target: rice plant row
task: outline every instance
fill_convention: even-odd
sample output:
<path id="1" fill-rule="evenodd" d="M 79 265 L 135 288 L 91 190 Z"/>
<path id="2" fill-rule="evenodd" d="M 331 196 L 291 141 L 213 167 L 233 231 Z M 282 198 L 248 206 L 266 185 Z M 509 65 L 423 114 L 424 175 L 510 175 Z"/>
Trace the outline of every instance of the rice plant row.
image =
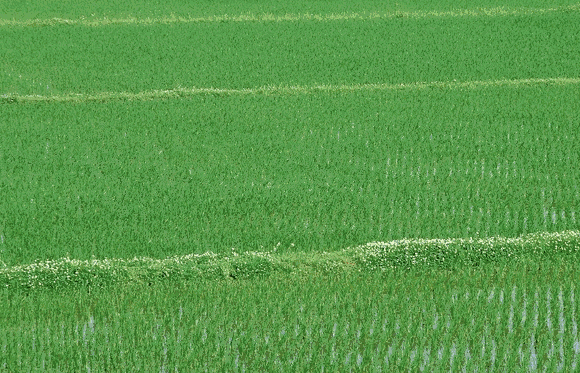
<path id="1" fill-rule="evenodd" d="M 0 201 L 0 371 L 365 371 L 576 371 L 580 347 L 576 318 L 579 234 L 578 113 L 578 4 L 559 0 L 548 7 L 538 0 L 505 2 L 504 9 L 487 0 L 460 11 L 453 0 L 414 4 L 275 2 L 263 10 L 252 4 L 201 1 L 190 15 L 179 1 L 147 6 L 130 15 L 114 4 L 75 3 L 45 1 L 30 5 L 31 17 L 22 14 L 19 6 L 10 0 L 0 3 Z"/>
<path id="2" fill-rule="evenodd" d="M 406 17 L 353 18 L 345 17 L 327 22 L 304 18 L 290 22 L 219 21 L 195 23 L 128 23 L 112 24 L 102 21 L 102 26 L 92 27 L 90 21 L 34 23 L 22 22 L 16 25 L 0 21 L 1 52 L 4 65 L 0 71 L 0 102 L 11 102 L 11 94 L 22 96 L 61 96 L 138 95 L 143 92 L 198 88 L 205 89 L 240 90 L 271 86 L 291 86 L 399 84 L 538 79 L 578 79 L 579 56 L 574 51 L 580 16 L 577 3 L 571 8 L 567 6 L 526 13 L 525 9 L 499 17 L 490 12 L 480 12 L 468 17 L 452 16 Z"/>
<path id="3" fill-rule="evenodd" d="M 429 238 L 516 237 L 527 233 L 578 230 L 579 202 L 577 112 L 570 110 L 579 94 L 577 85 L 539 87 L 485 87 L 470 89 L 377 91 L 341 93 L 322 92 L 312 95 L 219 97 L 200 95 L 179 100 L 65 104 L 9 105 L 1 107 L 6 119 L 0 146 L 2 157 L 0 191 L 4 204 L 0 214 L 0 259 L 8 266 L 29 264 L 35 260 L 58 260 L 67 256 L 79 260 L 144 257 L 159 259 L 178 255 L 252 251 L 266 251 L 281 242 L 281 251 L 304 252 L 336 251 L 370 242 Z"/>
<path id="4" fill-rule="evenodd" d="M 575 285 L 562 278 L 553 277 L 555 273 L 573 274 L 577 267 L 566 265 L 541 268 L 537 266 L 523 266 L 515 272 L 514 267 L 487 267 L 482 271 L 462 275 L 450 274 L 446 282 L 428 275 L 405 277 L 393 273 L 385 277 L 367 276 L 340 276 L 322 277 L 317 280 L 293 278 L 233 284 L 207 283 L 176 289 L 162 287 L 121 289 L 89 295 L 85 292 L 70 294 L 59 301 L 46 294 L 27 298 L 9 297 L 13 303 L 18 299 L 25 304 L 39 304 L 44 299 L 53 299 L 35 315 L 32 307 L 20 310 L 21 320 L 5 323 L 13 326 L 0 328 L 0 369 L 11 371 L 100 371 L 137 369 L 141 371 L 362 371 L 499 371 L 572 371 L 577 368 L 580 349 L 577 321 L 578 300 Z M 530 270 L 538 276 L 535 281 L 530 281 Z M 48 308 L 65 307 L 59 314 Z"/>

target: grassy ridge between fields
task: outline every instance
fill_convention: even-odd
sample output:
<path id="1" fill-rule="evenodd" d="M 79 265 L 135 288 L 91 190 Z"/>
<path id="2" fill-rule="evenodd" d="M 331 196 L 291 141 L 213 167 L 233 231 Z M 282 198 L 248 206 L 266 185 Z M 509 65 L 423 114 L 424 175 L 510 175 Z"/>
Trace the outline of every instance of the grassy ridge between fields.
<path id="1" fill-rule="evenodd" d="M 580 84 L 580 78 L 548 78 L 546 79 L 524 79 L 460 82 L 455 81 L 445 82 L 424 82 L 393 84 L 322 85 L 310 86 L 267 86 L 256 88 L 232 89 L 204 88 L 180 88 L 165 90 L 153 90 L 136 93 L 120 92 L 105 92 L 94 94 L 72 94 L 45 96 L 41 95 L 21 95 L 17 93 L 11 93 L 0 96 L 0 104 L 49 102 L 62 103 L 101 102 L 116 101 L 142 101 L 158 99 L 179 98 L 185 98 L 197 95 L 212 95 L 219 96 L 242 95 L 271 95 L 314 94 L 322 92 L 347 93 L 359 91 L 414 90 L 439 88 L 444 89 L 475 89 L 483 87 L 523 87 L 563 85 L 576 85 Z"/>
<path id="2" fill-rule="evenodd" d="M 262 22 L 293 22 L 307 20 L 312 20 L 322 22 L 327 22 L 347 20 L 365 20 L 407 18 L 451 17 L 504 16 L 519 16 L 543 14 L 558 12 L 577 12 L 580 8 L 580 4 L 546 8 L 513 8 L 505 7 L 465 9 L 446 11 L 403 11 L 399 9 L 379 12 L 360 12 L 344 11 L 340 13 L 333 12 L 328 14 L 294 13 L 279 14 L 267 13 L 253 14 L 249 13 L 232 16 L 227 14 L 207 16 L 176 15 L 174 12 L 169 15 L 137 17 L 132 14 L 121 18 L 97 17 L 93 14 L 89 17 L 81 16 L 77 19 L 70 19 L 59 17 L 40 19 L 18 19 L 0 18 L 0 26 L 23 26 L 28 27 L 33 26 L 78 25 L 93 27 L 98 27 L 110 25 L 127 25 L 131 24 L 144 25 L 188 23 Z"/>
<path id="3" fill-rule="evenodd" d="M 476 267 L 489 264 L 514 264 L 532 261 L 537 263 L 546 261 L 577 258 L 580 251 L 580 231 L 565 231 L 557 233 L 540 232 L 514 238 L 459 239 L 403 240 L 388 242 L 375 242 L 330 253 L 292 253 L 281 255 L 276 254 L 276 249 L 268 252 L 246 252 L 238 254 L 233 248 L 231 255 L 211 253 L 195 254 L 171 257 L 158 260 L 150 258 L 77 260 L 68 258 L 52 261 L 36 262 L 28 265 L 0 268 L 0 284 L 3 289 L 25 290 L 56 289 L 86 287 L 98 287 L 134 283 L 154 283 L 164 281 L 180 282 L 195 279 L 224 279 L 239 280 L 283 274 L 294 274 L 309 275 L 351 272 L 373 273 L 389 270 L 430 270 L 434 269 L 451 270 L 462 267 Z"/>
<path id="4" fill-rule="evenodd" d="M 543 13 L 565 9 L 573 12 L 579 5 L 576 0 L 553 0 L 548 5 L 543 0 L 527 0 L 525 4 L 518 0 L 491 0 L 479 1 L 475 4 L 470 2 L 460 3 L 456 0 L 424 0 L 408 2 L 385 2 L 381 0 L 365 0 L 364 2 L 338 1 L 286 0 L 252 1 L 223 0 L 218 2 L 210 0 L 198 0 L 194 4 L 177 0 L 172 0 L 156 3 L 146 0 L 135 0 L 120 2 L 113 0 L 105 0 L 97 2 L 86 0 L 73 0 L 45 1 L 28 3 L 23 8 L 21 0 L 5 0 L 0 3 L 0 25 L 13 24 L 51 25 L 54 21 L 78 18 L 80 22 L 94 25 L 109 24 L 113 21 L 122 19 L 127 20 L 133 19 L 146 24 L 156 20 L 177 21 L 184 19 L 198 21 L 209 20 L 222 21 L 226 19 L 245 21 L 252 19 L 251 14 L 265 14 L 276 15 L 283 20 L 287 19 L 289 14 L 299 11 L 303 14 L 323 14 L 327 13 L 338 14 L 350 13 L 363 10 L 370 13 L 393 14 L 399 17 L 411 16 L 426 16 L 433 15 L 460 16 L 483 13 L 487 15 L 513 15 L 533 13 Z M 213 15 L 220 14 L 225 16 L 208 18 L 208 14 Z M 168 8 L 171 12 L 171 17 L 167 16 Z"/>

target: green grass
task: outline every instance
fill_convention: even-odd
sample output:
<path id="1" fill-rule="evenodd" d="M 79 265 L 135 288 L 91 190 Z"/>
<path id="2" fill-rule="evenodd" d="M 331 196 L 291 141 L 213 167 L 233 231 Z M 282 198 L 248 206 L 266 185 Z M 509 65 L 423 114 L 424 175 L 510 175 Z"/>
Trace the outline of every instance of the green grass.
<path id="1" fill-rule="evenodd" d="M 563 361 L 567 371 L 577 362 L 577 329 L 575 312 L 579 308 L 574 283 L 568 280 L 578 273 L 577 261 L 563 261 L 541 264 L 530 262 L 516 266 L 512 263 L 466 267 L 452 271 L 385 271 L 380 273 L 334 272 L 316 276 L 282 275 L 270 279 L 173 281 L 148 285 L 135 283 L 111 288 L 86 288 L 25 293 L 4 290 L 0 294 L 0 346 L 3 350 L 3 369 L 28 371 L 44 365 L 50 371 L 123 370 L 130 367 L 146 371 L 175 370 L 183 371 L 262 370 L 335 370 L 375 370 L 377 365 L 388 371 L 427 369 L 460 370 L 466 364 L 500 370 L 528 369 L 535 357 L 538 370 L 554 370 Z"/>
<path id="2" fill-rule="evenodd" d="M 345 371 L 532 370 L 575 370 L 580 343 L 577 337 L 575 288 L 579 246 L 578 98 L 580 94 L 579 45 L 580 3 L 527 1 L 462 3 L 454 1 L 400 3 L 366 2 L 163 2 L 38 2 L 31 4 L 11 1 L 0 4 L 0 361 L 0 371 Z"/>
<path id="3" fill-rule="evenodd" d="M 313 1 L 303 0 L 290 2 L 281 0 L 264 2 L 258 0 L 241 2 L 234 0 L 224 1 L 198 0 L 193 3 L 178 1 L 166 1 L 162 3 L 155 3 L 145 0 L 120 3 L 114 0 L 100 1 L 96 3 L 89 1 L 75 1 L 71 0 L 24 3 L 20 0 L 10 0 L 0 3 L 0 20 L 44 20 L 57 18 L 74 20 L 79 19 L 94 20 L 128 18 L 144 19 L 151 18 L 167 18 L 171 15 L 181 17 L 204 18 L 229 16 L 270 14 L 280 16 L 291 14 L 311 14 L 318 15 L 351 13 L 356 12 L 404 15 L 405 13 L 446 12 L 458 12 L 502 9 L 505 12 L 516 11 L 521 13 L 527 11 L 566 8 L 577 9 L 578 4 L 577 0 L 555 0 L 550 2 L 549 6 L 542 0 L 531 0 L 524 2 L 517 0 L 504 1 L 494 0 L 473 2 L 452 0 L 422 1 L 387 3 L 379 0 L 353 1 Z M 490 14 L 501 14 L 498 10 Z"/>
<path id="4" fill-rule="evenodd" d="M 130 24 L 89 27 L 82 25 L 56 25 L 52 27 L 12 26 L 1 27 L 3 69 L 0 73 L 0 94 L 9 92 L 27 95 L 97 94 L 103 92 L 125 92 L 136 93 L 153 89 L 162 90 L 192 87 L 230 89 L 252 88 L 271 85 L 290 85 L 309 86 L 323 84 L 341 85 L 389 83 L 393 84 L 440 81 L 458 81 L 578 77 L 580 58 L 570 46 L 578 43 L 579 11 L 495 18 L 483 15 L 473 17 L 400 19 L 339 20 L 328 22 L 301 20 L 294 22 L 221 22 L 143 25 Z M 38 48 L 39 41 L 51 48 Z"/>
<path id="5" fill-rule="evenodd" d="M 177 255 L 229 252 L 233 247 L 240 251 L 268 251 L 280 242 L 282 251 L 294 244 L 292 251 L 308 252 L 334 251 L 370 242 L 412 238 L 454 238 L 485 237 L 515 237 L 526 233 L 578 230 L 578 153 L 575 149 L 578 114 L 574 109 L 579 92 L 577 84 L 534 86 L 411 89 L 279 95 L 197 95 L 182 99 L 98 103 L 48 103 L 3 105 L 1 186 L 4 204 L 0 214 L 3 224 L 0 256 L 7 265 L 27 264 L 34 260 L 56 260 L 68 255 L 74 259 L 151 257 L 157 259 Z"/>

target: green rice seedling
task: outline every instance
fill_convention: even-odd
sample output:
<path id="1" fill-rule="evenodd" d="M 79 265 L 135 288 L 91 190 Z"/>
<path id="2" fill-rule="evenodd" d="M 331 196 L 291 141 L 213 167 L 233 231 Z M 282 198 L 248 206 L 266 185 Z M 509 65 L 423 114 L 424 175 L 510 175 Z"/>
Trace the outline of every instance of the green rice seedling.
<path id="1" fill-rule="evenodd" d="M 264 8 L 233 1 L 190 9 L 174 2 L 124 13 L 116 5 L 80 3 L 67 10 L 48 1 L 31 5 L 38 19 L 16 14 L 14 3 L 0 4 L 0 49 L 5 67 L 0 72 L 0 199 L 0 370 L 13 371 L 434 371 L 576 370 L 579 348 L 573 280 L 579 270 L 577 113 L 578 63 L 575 46 L 578 22 L 578 5 L 567 1 L 548 7 L 535 0 L 524 4 L 514 0 L 501 9 L 482 2 L 461 10 L 447 0 L 434 4 L 386 5 L 340 2 L 331 4 L 273 3 Z M 530 34 L 539 35 L 534 46 L 527 42 Z M 71 51 L 71 43 L 86 46 Z"/>
<path id="2" fill-rule="evenodd" d="M 21 138 L 23 143 L 6 163 L 7 168 L 18 170 L 19 159 L 27 159 L 38 176 L 50 171 L 65 181 L 60 192 L 39 177 L 39 187 L 51 191 L 39 200 L 31 186 L 19 189 L 15 185 L 27 185 L 25 169 L 11 174 L 7 182 L 15 195 L 7 209 L 12 211 L 3 230 L 3 261 L 11 267 L 35 260 L 56 260 L 70 253 L 74 259 L 152 257 L 157 258 L 207 252 L 228 253 L 231 247 L 240 247 L 240 251 L 255 251 L 260 246 L 273 247 L 284 237 L 295 244 L 293 252 L 332 251 L 362 243 L 425 238 L 513 237 L 540 231 L 554 232 L 577 229 L 576 214 L 577 201 L 573 184 L 577 155 L 573 151 L 573 125 L 565 120 L 577 89 L 574 83 L 544 87 L 540 81 L 535 88 L 486 85 L 467 90 L 451 86 L 436 94 L 432 88 L 370 91 L 341 95 L 331 92 L 290 95 L 282 99 L 263 95 L 216 97 L 202 93 L 187 99 L 130 102 L 40 104 L 29 119 L 28 105 L 3 105 L 2 110 L 9 119 L 10 136 L 3 136 L 4 148 Z M 145 229 L 131 212 L 118 216 L 115 208 L 127 190 L 128 195 L 145 193 L 148 207 L 142 210 L 137 203 L 128 205 L 129 211 L 142 211 L 152 220 Z M 29 235 L 15 219 L 25 220 L 34 232 L 46 231 L 58 216 L 67 216 L 65 229 L 59 229 L 54 239 L 42 234 Z M 92 154 L 91 144 L 105 142 L 104 152 L 115 155 L 118 163 L 78 158 L 78 154 Z M 129 181 L 105 194 L 98 191 L 110 188 L 112 180 L 139 180 L 147 163 L 151 168 L 149 188 Z M 534 122 L 523 128 L 516 114 L 508 114 L 503 106 L 507 99 L 521 115 L 555 120 Z M 126 123 L 125 129 L 101 133 L 99 124 L 111 116 L 114 111 L 115 123 Z M 26 137 L 21 120 L 13 118 L 22 118 L 29 125 L 43 121 L 54 125 L 38 128 L 37 137 Z M 472 114 L 443 109 L 448 103 L 489 108 Z M 235 129 L 227 140 L 215 135 L 214 128 L 231 125 Z M 169 132 L 165 135 L 155 126 L 142 127 L 142 123 L 159 123 L 161 111 Z M 203 118 L 184 123 L 182 117 L 193 111 L 203 113 Z M 479 117 L 486 118 L 486 131 L 462 123 L 476 123 Z M 384 101 L 393 102 L 393 112 L 410 113 L 398 117 L 384 109 Z M 194 151 L 183 146 L 201 139 L 204 146 Z M 252 113 L 253 128 L 246 125 L 248 118 L 226 113 Z M 504 123 L 495 123 L 493 113 L 504 113 Z M 193 156 L 206 166 L 196 168 L 189 164 Z M 110 221 L 117 229 L 106 235 L 103 230 Z M 246 168 L 246 164 L 265 164 L 266 169 Z M 170 221 L 191 221 L 190 225 L 166 224 Z M 544 105 L 530 105 L 530 102 L 544 102 L 547 95 L 552 100 Z M 332 102 L 335 111 L 318 109 Z M 284 108 L 301 106 L 301 114 Z M 77 124 L 61 118 L 80 117 Z M 157 195 L 167 196 L 164 207 Z M 86 178 L 97 175 L 94 185 Z M 63 190 L 77 190 L 75 197 Z M 95 224 L 86 226 L 87 215 Z M 70 171 L 82 177 L 68 178 Z M 216 121 L 216 126 L 206 126 L 207 121 Z M 133 236 L 122 233 L 134 229 Z M 271 117 L 280 118 L 273 126 Z M 346 118 L 336 123 L 335 116 Z M 549 151 L 541 144 L 551 144 Z M 479 139 L 475 146 L 468 141 Z M 501 154 L 493 150 L 503 147 Z"/>

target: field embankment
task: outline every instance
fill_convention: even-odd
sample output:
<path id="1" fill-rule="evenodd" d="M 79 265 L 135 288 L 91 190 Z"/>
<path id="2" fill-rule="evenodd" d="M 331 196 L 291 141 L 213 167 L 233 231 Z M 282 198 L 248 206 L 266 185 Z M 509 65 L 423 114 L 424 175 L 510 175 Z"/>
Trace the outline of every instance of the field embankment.
<path id="1" fill-rule="evenodd" d="M 67 258 L 12 267 L 0 268 L 0 288 L 23 292 L 47 289 L 58 289 L 62 290 L 119 286 L 130 284 L 178 283 L 201 280 L 244 280 L 258 278 L 266 279 L 286 275 L 310 276 L 314 281 L 319 275 L 336 275 L 353 272 L 371 276 L 378 272 L 392 271 L 407 272 L 464 270 L 473 267 L 510 265 L 515 267 L 527 263 L 550 265 L 559 261 L 576 261 L 580 256 L 580 233 L 575 230 L 553 234 L 539 233 L 517 238 L 504 238 L 428 240 L 400 240 L 392 242 L 375 242 L 331 253 L 295 253 L 277 254 L 276 250 L 268 252 L 249 252 L 237 253 L 234 248 L 230 254 L 207 253 L 172 257 L 164 259 L 141 258 L 127 259 L 78 260 Z"/>

